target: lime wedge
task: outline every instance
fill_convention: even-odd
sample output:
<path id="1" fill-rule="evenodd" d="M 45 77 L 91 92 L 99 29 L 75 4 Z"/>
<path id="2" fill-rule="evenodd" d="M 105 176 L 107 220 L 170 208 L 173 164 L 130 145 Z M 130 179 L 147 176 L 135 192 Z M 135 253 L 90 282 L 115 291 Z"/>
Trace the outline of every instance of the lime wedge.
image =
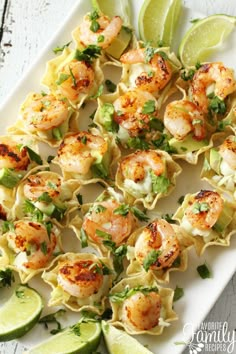
<path id="1" fill-rule="evenodd" d="M 128 0 L 91 0 L 93 8 L 99 12 L 104 14 L 108 16 L 109 17 L 120 16 L 123 20 L 123 25 L 125 26 L 129 26 L 130 24 L 130 12 L 131 14 L 129 2 Z"/>
<path id="2" fill-rule="evenodd" d="M 97 348 L 99 344 L 101 336 L 101 327 L 100 323 L 96 322 L 80 322 L 73 326 L 68 328 L 62 332 L 55 335 L 49 339 L 34 347 L 27 351 L 26 354 L 86 354 L 90 354 L 94 352 Z"/>
<path id="3" fill-rule="evenodd" d="M 192 66 L 199 62 L 205 61 L 208 57 L 212 50 L 220 46 L 222 43 L 232 31 L 235 27 L 236 21 L 236 17 L 229 16 L 225 15 L 212 15 L 196 22 L 187 32 L 181 42 L 179 49 L 179 55 L 183 65 L 186 67 Z"/>
<path id="4" fill-rule="evenodd" d="M 0 309 L 0 341 L 8 341 L 22 336 L 28 332 L 38 321 L 43 307 L 42 299 L 40 295 L 33 289 L 26 286 L 20 285 L 16 290 L 10 298 Z"/>
<path id="5" fill-rule="evenodd" d="M 129 335 L 125 332 L 116 328 L 110 324 L 104 321 L 102 321 L 102 329 L 106 345 L 109 352 L 109 354 L 154 354 L 142 345 L 135 339 Z"/>
<path id="6" fill-rule="evenodd" d="M 176 29 L 180 15 L 182 3 L 182 0 L 174 0 L 171 5 L 168 12 L 164 26 L 164 31 L 162 37 L 163 44 L 167 46 L 170 46 L 172 42 L 174 33 Z"/>
<path id="7" fill-rule="evenodd" d="M 157 46 L 159 41 L 163 41 L 165 46 L 170 46 L 176 24 L 179 16 L 181 5 L 181 0 L 145 0 L 141 8 L 138 21 L 140 38 L 144 41 L 151 42 L 152 46 Z"/>

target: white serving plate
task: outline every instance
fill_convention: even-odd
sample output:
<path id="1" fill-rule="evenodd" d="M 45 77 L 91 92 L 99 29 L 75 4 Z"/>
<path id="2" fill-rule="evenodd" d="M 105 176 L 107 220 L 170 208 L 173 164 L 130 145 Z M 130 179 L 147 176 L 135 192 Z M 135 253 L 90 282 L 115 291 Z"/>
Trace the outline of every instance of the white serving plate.
<path id="1" fill-rule="evenodd" d="M 179 320 L 166 329 L 160 337 L 147 336 L 136 336 L 140 341 L 145 344 L 156 354 L 180 354 L 183 350 L 183 346 L 175 346 L 175 342 L 187 340 L 183 334 L 183 326 L 187 323 L 191 323 L 196 329 L 203 320 L 236 270 L 236 259 L 235 255 L 236 243 L 236 238 L 232 236 L 230 248 L 217 247 L 209 248 L 202 258 L 198 258 L 193 250 L 190 253 L 188 270 L 183 273 L 172 273 L 170 286 L 174 289 L 176 285 L 184 288 L 185 296 L 173 305 L 179 316 Z M 46 62 L 54 56 L 51 49 L 60 44 L 66 43 L 71 40 L 71 32 L 78 24 L 84 14 L 90 10 L 90 1 L 78 0 L 74 8 L 60 29 L 42 52 L 40 56 L 6 100 L 0 111 L 0 131 L 4 135 L 6 126 L 12 124 L 16 117 L 19 106 L 28 92 L 42 89 L 39 83 L 45 69 Z M 177 180 L 177 187 L 170 197 L 159 201 L 156 212 L 161 214 L 174 212 L 178 206 L 177 201 L 179 197 L 187 193 L 193 193 L 204 187 L 210 188 L 207 184 L 201 183 L 198 178 L 201 168 L 200 164 L 193 166 L 182 162 L 183 173 Z M 227 65 L 236 69 L 236 63 L 234 59 L 236 55 L 236 49 L 233 45 L 236 41 L 236 33 L 234 33 L 219 51 L 214 54 L 213 60 L 221 60 Z M 48 337 L 48 332 L 40 325 L 36 325 L 31 332 L 18 341 L 28 347 L 40 342 Z M 204 17 L 184 7 L 181 19 L 181 24 L 175 37 L 180 39 L 190 25 L 189 19 Z M 203 280 L 197 275 L 196 267 L 206 261 L 211 267 L 214 276 L 210 279 Z M 31 281 L 30 285 L 36 288 L 47 300 L 50 288 L 38 278 Z M 137 30 L 137 19 L 142 0 L 131 0 L 134 26 Z M 61 321 L 63 325 L 75 323 L 78 319 L 78 314 L 67 311 L 65 318 Z M 95 186 L 89 186 L 86 193 L 88 197 L 87 201 L 92 201 L 97 193 Z M 0 305 L 10 295 L 4 290 L 1 294 Z M 45 308 L 45 313 L 54 312 L 55 308 Z M 105 353 L 105 349 L 101 347 L 100 352 Z M 178 46 L 178 41 L 175 42 L 175 50 Z"/>

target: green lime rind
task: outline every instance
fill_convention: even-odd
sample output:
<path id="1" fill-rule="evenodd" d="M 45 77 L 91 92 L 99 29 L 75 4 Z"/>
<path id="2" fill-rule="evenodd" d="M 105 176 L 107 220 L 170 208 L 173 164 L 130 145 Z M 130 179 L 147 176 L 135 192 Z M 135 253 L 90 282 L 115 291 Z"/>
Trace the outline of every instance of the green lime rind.
<path id="1" fill-rule="evenodd" d="M 116 328 L 109 323 L 102 321 L 102 330 L 106 345 L 109 352 L 109 354 L 153 354 L 152 352 L 145 347 L 139 342 L 124 331 Z"/>
<path id="2" fill-rule="evenodd" d="M 21 337 L 31 330 L 38 321 L 40 317 L 43 308 L 43 304 L 42 299 L 38 292 L 31 288 L 24 285 L 20 285 L 6 303 L 1 307 L 0 312 L 0 342 L 9 341 Z"/>
<path id="3" fill-rule="evenodd" d="M 86 354 L 90 354 L 94 352 L 97 348 L 100 342 L 101 336 L 101 324 L 98 322 L 80 322 L 73 326 L 68 328 L 36 346 L 27 351 L 26 354 Z M 77 330 L 72 329 L 76 326 Z"/>
<path id="4" fill-rule="evenodd" d="M 235 28 L 236 21 L 236 17 L 232 16 L 224 15 L 218 14 L 220 15 L 213 15 L 197 21 L 186 33 L 181 42 L 179 48 L 179 56 L 182 63 L 184 67 L 189 67 L 194 66 L 198 62 L 206 61 L 207 59 L 214 49 L 217 49 Z"/>
<path id="5" fill-rule="evenodd" d="M 98 11 L 99 14 L 104 14 L 111 18 L 112 17 L 116 16 L 120 16 L 122 18 L 124 27 L 125 26 L 130 26 L 131 22 L 130 20 L 131 16 L 131 12 L 130 5 L 128 0 L 99 0 L 91 0 L 92 5 L 94 9 Z"/>
<path id="6" fill-rule="evenodd" d="M 174 34 L 178 24 L 178 21 L 180 17 L 182 5 L 182 0 L 174 0 L 171 5 L 166 18 L 164 26 L 164 31 L 162 37 L 162 39 L 164 46 L 171 46 L 173 40 Z"/>

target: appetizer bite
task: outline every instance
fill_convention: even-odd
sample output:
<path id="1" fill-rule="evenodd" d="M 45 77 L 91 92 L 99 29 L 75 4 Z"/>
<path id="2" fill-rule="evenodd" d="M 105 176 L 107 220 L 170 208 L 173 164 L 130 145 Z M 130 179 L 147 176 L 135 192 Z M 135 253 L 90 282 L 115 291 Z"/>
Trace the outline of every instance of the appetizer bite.
<path id="1" fill-rule="evenodd" d="M 169 282 L 169 273 L 172 271 L 183 271 L 187 269 L 188 254 L 188 250 L 194 243 L 193 239 L 177 225 L 171 224 L 163 219 L 156 219 L 147 225 L 135 231 L 130 237 L 128 241 L 128 257 L 131 262 L 127 269 L 127 275 L 136 275 L 141 272 L 152 272 L 157 281 L 162 282 Z"/>
<path id="2" fill-rule="evenodd" d="M 106 184 L 112 177 L 112 170 L 120 155 L 120 152 L 113 138 L 108 136 L 99 136 L 97 131 L 93 131 L 97 134 L 94 134 L 84 131 L 78 133 L 67 135 L 58 148 L 57 157 L 52 161 L 59 165 L 63 173 L 63 175 L 66 180 L 71 179 L 77 179 L 82 184 L 94 183 L 100 181 Z"/>
<path id="3" fill-rule="evenodd" d="M 15 134 L 19 132 L 37 137 L 40 140 L 47 143 L 52 146 L 58 146 L 65 135 L 69 131 L 74 131 L 77 127 L 76 120 L 77 114 L 68 103 L 67 99 L 61 96 L 56 96 L 50 92 L 49 94 L 43 93 L 29 93 L 22 105 L 21 105 L 18 119 L 14 125 L 8 128 L 8 132 L 11 134 Z"/>
<path id="4" fill-rule="evenodd" d="M 177 314 L 172 310 L 174 290 L 167 288 L 163 288 L 157 284 L 151 273 L 144 275 L 143 274 L 135 277 L 125 278 L 122 280 L 112 288 L 109 294 L 109 298 L 113 312 L 113 316 L 111 322 L 114 326 L 123 327 L 127 333 L 134 335 L 144 333 L 154 335 L 159 335 L 163 332 L 164 328 L 169 326 L 171 321 L 177 320 Z"/>
<path id="5" fill-rule="evenodd" d="M 218 192 L 209 190 L 202 190 L 195 194 L 187 194 L 185 197 L 183 202 L 174 215 L 173 218 L 179 221 L 180 227 L 193 236 L 194 236 L 196 250 L 199 255 L 203 254 L 206 248 L 213 245 L 229 246 L 230 242 L 230 238 L 234 232 L 236 224 L 236 207 L 221 196 Z"/>
<path id="6" fill-rule="evenodd" d="M 217 189 L 230 195 L 232 199 L 232 201 L 236 201 L 236 193 L 235 189 L 236 185 L 236 136 L 230 135 L 218 146 L 211 149 L 205 153 L 205 159 L 201 177 L 209 182 L 213 186 Z"/>
<path id="7" fill-rule="evenodd" d="M 139 150 L 134 153 L 122 158 L 119 164 L 116 175 L 116 184 L 119 189 L 123 191 L 125 199 L 129 204 L 134 203 L 142 203 L 146 209 L 153 209 L 159 199 L 168 195 L 172 191 L 175 186 L 176 178 L 182 171 L 181 167 L 175 162 L 173 160 L 167 152 L 159 150 L 151 150 L 139 151 Z"/>
<path id="8" fill-rule="evenodd" d="M 51 221 L 44 224 L 26 219 L 17 221 L 8 223 L 8 227 L 0 239 L 0 247 L 2 256 L 0 258 L 0 265 L 7 266 L 19 273 L 19 276 L 22 283 L 26 283 L 33 277 L 48 267 L 58 251 L 61 251 L 60 238 L 59 239 L 60 231 Z"/>
<path id="9" fill-rule="evenodd" d="M 99 258 L 93 254 L 85 253 L 81 254 L 67 253 L 60 256 L 52 263 L 51 269 L 45 271 L 42 276 L 43 280 L 50 285 L 53 289 L 48 305 L 51 306 L 57 306 L 62 304 L 74 311 L 88 310 L 101 315 L 105 309 L 105 300 L 112 283 L 112 272 L 111 263 L 108 258 Z"/>

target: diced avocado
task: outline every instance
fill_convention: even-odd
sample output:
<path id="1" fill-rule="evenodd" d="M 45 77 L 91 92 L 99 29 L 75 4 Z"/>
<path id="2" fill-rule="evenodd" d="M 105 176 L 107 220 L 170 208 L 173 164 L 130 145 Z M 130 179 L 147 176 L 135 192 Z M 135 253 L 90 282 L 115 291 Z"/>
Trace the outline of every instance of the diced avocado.
<path id="1" fill-rule="evenodd" d="M 106 53 L 117 59 L 119 59 L 122 54 L 125 50 L 129 44 L 132 36 L 132 31 L 128 28 L 123 26 L 120 32 L 116 38 L 113 41 L 110 46 L 106 49 Z"/>
<path id="2" fill-rule="evenodd" d="M 234 211 L 230 206 L 226 205 L 224 205 L 224 207 L 222 211 L 218 220 L 213 227 L 216 231 L 220 233 L 224 231 L 230 223 L 232 220 Z"/>
<path id="3" fill-rule="evenodd" d="M 0 185 L 2 185 L 6 187 L 6 188 L 10 188 L 10 189 L 14 188 L 21 179 L 22 177 L 22 175 L 13 171 L 8 168 L 2 168 L 0 171 Z"/>
<path id="4" fill-rule="evenodd" d="M 177 153 L 182 154 L 188 152 L 196 151 L 200 149 L 208 144 L 209 143 L 205 140 L 198 141 L 194 139 L 191 135 L 188 135 L 184 140 L 180 141 L 174 138 L 170 139 L 169 141 L 169 145 L 177 150 Z"/>
<path id="5" fill-rule="evenodd" d="M 216 173 L 220 174 L 220 166 L 222 159 L 217 150 L 213 148 L 210 151 L 210 165 L 213 170 L 217 172 Z"/>
<path id="6" fill-rule="evenodd" d="M 41 210 L 39 211 L 41 211 L 45 214 L 49 216 L 51 216 L 53 213 L 55 209 L 55 205 L 51 203 L 49 204 L 40 203 L 40 207 L 37 208 Z"/>
<path id="7" fill-rule="evenodd" d="M 52 129 L 52 134 L 53 138 L 57 140 L 61 140 L 62 138 L 62 134 L 60 128 L 56 127 L 57 128 Z"/>

